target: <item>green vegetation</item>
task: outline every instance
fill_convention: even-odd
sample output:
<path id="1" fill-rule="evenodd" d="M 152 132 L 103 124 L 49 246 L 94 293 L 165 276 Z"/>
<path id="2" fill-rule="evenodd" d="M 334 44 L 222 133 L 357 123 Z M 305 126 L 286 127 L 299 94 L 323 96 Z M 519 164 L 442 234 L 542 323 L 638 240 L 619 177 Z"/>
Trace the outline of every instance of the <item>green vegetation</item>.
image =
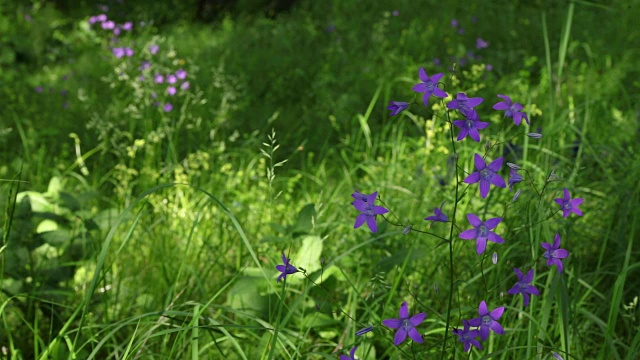
<path id="1" fill-rule="evenodd" d="M 640 355 L 639 271 L 640 133 L 639 29 L 640 1 L 495 1 L 477 5 L 402 0 L 393 2 L 357 0 L 297 1 L 289 10 L 274 7 L 278 1 L 240 1 L 216 14 L 210 23 L 195 19 L 198 1 L 172 1 L 174 8 L 151 2 L 108 2 L 109 12 L 85 1 L 74 7 L 61 0 L 0 3 L 0 244 L 0 359 L 337 359 L 356 345 L 359 359 L 553 359 L 554 352 L 566 359 L 637 359 Z M 413 90 L 421 66 L 430 74 L 444 73 L 440 86 L 453 98 L 459 92 L 486 99 L 476 110 L 489 127 L 481 132 L 482 142 L 452 141 L 459 131 L 448 122 L 462 118 L 433 96 L 427 108 Z M 513 191 L 492 187 L 488 198 L 481 199 L 476 185 L 461 182 L 474 168 L 473 153 L 516 163 L 525 169 L 520 198 L 512 203 Z M 493 334 L 469 354 L 450 331 L 477 314 L 478 304 L 485 299 L 490 309 L 504 305 L 504 335 Z M 467 214 L 503 219 L 495 231 L 505 239 L 505 244 L 489 243 L 486 253 L 477 255 L 474 244 L 457 237 L 469 227 Z M 417 328 L 425 342 L 393 346 L 395 332 L 380 323 L 394 317 L 405 300 L 412 315 L 424 311 L 428 317 Z M 350 204 L 354 187 L 367 195 L 378 190 L 378 204 L 391 210 L 377 217 L 378 231 L 353 227 L 358 212 Z M 535 269 L 535 284 L 541 293 L 525 308 L 520 297 L 507 294 L 516 281 L 512 268 Z M 505 94 L 524 105 L 532 126 L 518 126 L 490 107 L 501 100 L 495 94 Z M 557 232 L 569 254 L 561 274 L 546 264 L 540 244 L 552 241 Z M 583 200 L 581 216 L 563 217 L 553 199 L 561 197 L 564 187 Z M 103 12 L 117 24 L 133 23 L 112 42 L 113 31 L 88 20 Z M 282 251 L 299 271 L 276 283 Z M 423 221 L 445 200 L 443 210 L 456 225 Z M 414 102 L 409 109 L 391 118 L 386 108 L 390 100 Z M 187 74 L 173 84 L 168 76 L 181 69 Z M 374 330 L 360 337 L 354 332 L 371 325 Z M 478 37 L 488 42 L 488 48 L 476 48 Z M 529 132 L 543 133 L 541 140 L 525 136 Z"/>

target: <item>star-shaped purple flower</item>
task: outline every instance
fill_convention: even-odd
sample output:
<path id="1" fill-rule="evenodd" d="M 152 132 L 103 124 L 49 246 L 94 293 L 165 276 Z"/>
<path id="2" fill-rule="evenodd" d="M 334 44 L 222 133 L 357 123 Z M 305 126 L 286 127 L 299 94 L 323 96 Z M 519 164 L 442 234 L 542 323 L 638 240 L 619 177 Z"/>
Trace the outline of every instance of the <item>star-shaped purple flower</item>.
<path id="1" fill-rule="evenodd" d="M 540 294 L 537 288 L 530 283 L 533 281 L 534 274 L 534 270 L 532 269 L 525 275 L 518 269 L 514 267 L 514 272 L 516 273 L 518 280 L 516 284 L 508 291 L 509 294 L 514 295 L 519 293 L 523 295 L 525 307 L 529 305 L 530 295 L 540 296 Z"/>
<path id="2" fill-rule="evenodd" d="M 459 237 L 466 240 L 476 240 L 476 248 L 478 256 L 486 250 L 487 241 L 498 243 L 504 243 L 504 239 L 502 237 L 491 231 L 501 222 L 502 218 L 493 218 L 486 221 L 482 222 L 477 215 L 471 213 L 467 215 L 468 220 L 474 229 L 466 230 L 460 233 Z"/>
<path id="3" fill-rule="evenodd" d="M 478 116 L 476 112 L 471 109 L 464 115 L 468 117 L 464 120 L 457 120 L 453 121 L 453 124 L 461 129 L 456 141 L 460 141 L 468 135 L 473 141 L 480 142 L 480 136 L 478 130 L 486 128 L 490 123 L 480 121 Z"/>
<path id="4" fill-rule="evenodd" d="M 452 100 L 446 105 L 448 109 L 455 109 L 457 110 L 466 117 L 469 117 L 469 113 L 474 110 L 473 108 L 483 102 L 484 99 L 480 98 L 468 98 L 466 94 L 461 92 L 456 95 L 456 99 Z"/>
<path id="5" fill-rule="evenodd" d="M 276 265 L 276 269 L 282 273 L 277 277 L 277 282 L 279 282 L 284 279 L 286 279 L 286 275 L 292 274 L 298 272 L 297 268 L 290 264 L 290 260 L 285 256 L 284 251 L 282 254 L 282 258 L 283 264 L 279 265 Z"/>
<path id="6" fill-rule="evenodd" d="M 394 116 L 405 110 L 408 106 L 408 103 L 404 102 L 389 101 L 389 105 L 386 109 L 390 110 L 390 116 Z"/>
<path id="7" fill-rule="evenodd" d="M 583 202 L 583 198 L 579 198 L 571 199 L 570 194 L 567 188 L 564 188 L 564 198 L 557 198 L 553 200 L 559 205 L 563 211 L 563 219 L 569 216 L 571 212 L 572 212 L 580 216 L 584 215 L 581 210 L 577 207 Z"/>
<path id="8" fill-rule="evenodd" d="M 493 107 L 493 109 L 498 110 L 505 110 L 505 117 L 512 118 L 515 123 L 518 127 L 521 123 L 523 117 L 529 125 L 529 119 L 526 113 L 519 111 L 523 109 L 523 107 L 520 103 L 513 103 L 509 96 L 498 94 L 497 96 L 503 99 L 504 101 L 496 103 Z"/>
<path id="9" fill-rule="evenodd" d="M 499 307 L 491 311 L 489 311 L 485 301 L 484 300 L 480 303 L 478 311 L 480 316 L 477 318 L 472 319 L 468 321 L 470 326 L 479 327 L 480 336 L 482 341 L 486 341 L 489 335 L 491 330 L 500 335 L 504 334 L 504 330 L 501 325 L 497 320 L 501 317 L 504 311 L 505 307 Z"/>
<path id="10" fill-rule="evenodd" d="M 556 265 L 558 273 L 562 273 L 563 269 L 563 264 L 561 260 L 569 256 L 569 252 L 565 249 L 560 248 L 561 237 L 558 233 L 555 236 L 554 243 L 552 244 L 544 242 L 540 245 L 547 251 L 542 256 L 547 259 L 547 266 Z"/>
<path id="11" fill-rule="evenodd" d="M 523 177 L 522 176 L 518 174 L 517 169 L 511 168 L 510 171 L 510 176 L 508 180 L 509 190 L 512 191 L 515 184 L 523 181 Z"/>
<path id="12" fill-rule="evenodd" d="M 425 106 L 428 106 L 428 100 L 431 95 L 433 95 L 437 97 L 444 98 L 448 96 L 446 92 L 437 87 L 438 81 L 442 78 L 444 74 L 440 73 L 436 74 L 431 77 L 428 76 L 424 68 L 420 68 L 419 72 L 419 76 L 422 82 L 417 84 L 413 86 L 412 91 L 419 92 L 423 93 L 423 102 Z"/>
<path id="13" fill-rule="evenodd" d="M 372 194 L 367 196 L 366 201 L 358 198 L 351 203 L 357 210 L 361 212 L 357 217 L 353 228 L 358 228 L 366 222 L 371 231 L 375 233 L 378 230 L 376 220 L 376 215 L 384 214 L 390 211 L 382 206 L 376 206 L 374 203 L 377 196 L 377 191 Z M 351 195 L 355 197 L 355 193 Z"/>
<path id="14" fill-rule="evenodd" d="M 394 329 L 398 329 L 394 338 L 394 345 L 398 346 L 406 339 L 407 335 L 414 341 L 419 343 L 423 343 L 422 335 L 414 328 L 418 326 L 426 319 L 426 312 L 419 313 L 409 318 L 408 306 L 406 302 L 403 302 L 399 311 L 399 319 L 387 319 L 382 321 L 383 324 L 388 327 Z"/>
<path id="15" fill-rule="evenodd" d="M 434 208 L 434 215 L 426 218 L 423 220 L 438 222 L 447 222 L 448 220 L 448 216 L 442 212 L 442 208 L 444 204 L 444 202 L 443 202 L 440 207 L 438 207 Z M 433 225 L 433 224 L 434 223 L 430 224 Z"/>
<path id="16" fill-rule="evenodd" d="M 497 174 L 501 167 L 504 159 L 503 157 L 496 159 L 487 166 L 484 159 L 480 155 L 476 153 L 474 157 L 474 162 L 476 171 L 465 178 L 464 183 L 471 184 L 479 182 L 480 193 L 482 198 L 486 198 L 489 192 L 491 184 L 505 189 L 506 185 L 501 176 Z"/>
<path id="17" fill-rule="evenodd" d="M 467 320 L 463 320 L 463 324 L 464 328 L 462 329 L 453 329 L 452 332 L 459 337 L 459 341 L 463 343 L 465 352 L 469 352 L 472 345 L 481 350 L 482 347 L 478 340 L 476 340 L 479 334 L 479 330 L 470 330 L 470 325 Z"/>
<path id="18" fill-rule="evenodd" d="M 340 360 L 355 360 L 355 352 L 357 348 L 357 346 L 354 346 L 351 350 L 349 354 L 349 356 L 344 355 L 340 355 Z"/>

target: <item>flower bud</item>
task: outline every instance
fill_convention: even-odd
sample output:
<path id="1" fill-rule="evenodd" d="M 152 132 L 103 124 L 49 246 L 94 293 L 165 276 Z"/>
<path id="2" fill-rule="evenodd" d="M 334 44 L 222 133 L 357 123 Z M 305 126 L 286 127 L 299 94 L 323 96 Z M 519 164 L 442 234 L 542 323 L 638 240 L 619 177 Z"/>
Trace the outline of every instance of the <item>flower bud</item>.
<path id="1" fill-rule="evenodd" d="M 543 135 L 539 133 L 528 133 L 527 136 L 531 138 L 538 139 L 542 138 Z"/>
<path id="2" fill-rule="evenodd" d="M 518 170 L 521 168 L 518 165 L 510 162 L 507 162 L 507 166 L 512 169 L 514 170 Z"/>
<path id="3" fill-rule="evenodd" d="M 512 198 L 512 202 L 514 202 L 518 199 L 520 195 L 522 190 L 520 188 L 519 191 L 518 189 Z"/>
<path id="4" fill-rule="evenodd" d="M 411 225 L 407 225 L 404 229 L 402 233 L 403 235 L 407 235 L 412 229 L 412 226 Z"/>
<path id="5" fill-rule="evenodd" d="M 498 260 L 498 256 L 497 252 L 494 252 L 492 255 L 492 262 L 494 265 L 497 264 Z"/>

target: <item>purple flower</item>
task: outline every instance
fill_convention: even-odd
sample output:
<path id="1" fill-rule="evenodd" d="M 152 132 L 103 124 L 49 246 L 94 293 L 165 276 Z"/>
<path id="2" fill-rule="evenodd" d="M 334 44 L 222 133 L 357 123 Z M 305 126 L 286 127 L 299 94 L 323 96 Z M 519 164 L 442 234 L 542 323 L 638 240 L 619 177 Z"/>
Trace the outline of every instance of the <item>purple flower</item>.
<path id="1" fill-rule="evenodd" d="M 298 270 L 294 266 L 290 264 L 290 260 L 285 256 L 284 252 L 282 252 L 282 258 L 283 264 L 280 265 L 276 265 L 276 269 L 282 273 L 277 277 L 277 282 L 279 282 L 284 279 L 286 279 L 286 276 L 290 274 L 296 273 Z"/>
<path id="2" fill-rule="evenodd" d="M 451 22 L 451 26 L 455 28 L 456 27 L 458 26 L 458 22 L 457 19 L 452 19 Z"/>
<path id="3" fill-rule="evenodd" d="M 438 58 L 434 58 L 433 62 L 436 67 L 440 67 L 442 64 L 440 59 Z"/>
<path id="4" fill-rule="evenodd" d="M 447 97 L 447 93 L 437 87 L 438 81 L 443 77 L 443 73 L 439 73 L 429 77 L 423 67 L 419 69 L 419 76 L 422 82 L 417 84 L 413 86 L 412 91 L 419 92 L 423 93 L 423 103 L 428 107 L 428 100 L 431 95 L 438 97 L 443 98 Z"/>
<path id="5" fill-rule="evenodd" d="M 529 283 L 533 282 L 534 273 L 533 269 L 529 270 L 526 276 L 518 269 L 514 267 L 514 272 L 516 273 L 518 280 L 516 284 L 508 291 L 509 294 L 514 295 L 520 293 L 523 295 L 525 307 L 529 305 L 530 297 L 529 295 L 534 295 L 539 296 L 540 294 L 537 288 Z"/>
<path id="6" fill-rule="evenodd" d="M 504 243 L 504 239 L 502 237 L 491 231 L 501 222 L 502 218 L 493 218 L 486 221 L 482 222 L 477 215 L 469 213 L 467 216 L 469 223 L 475 228 L 466 230 L 460 233 L 459 237 L 466 240 L 476 240 L 476 248 L 478 256 L 486 250 L 487 241 L 498 243 Z"/>
<path id="7" fill-rule="evenodd" d="M 356 360 L 355 357 L 355 352 L 357 348 L 357 346 L 354 346 L 351 350 L 349 356 L 344 355 L 340 355 L 340 360 Z"/>
<path id="8" fill-rule="evenodd" d="M 125 51 L 124 48 L 117 47 L 112 49 L 112 52 L 116 58 L 120 58 L 124 56 L 125 55 Z"/>
<path id="9" fill-rule="evenodd" d="M 174 106 L 170 103 L 166 103 L 163 108 L 165 112 L 168 112 L 172 111 L 173 107 Z"/>
<path id="10" fill-rule="evenodd" d="M 476 340 L 479 334 L 479 330 L 470 330 L 470 325 L 467 320 L 463 320 L 464 329 L 453 329 L 452 332 L 459 337 L 459 341 L 463 343 L 465 352 L 469 352 L 472 345 L 479 349 L 482 349 L 482 347 L 478 340 Z"/>
<path id="11" fill-rule="evenodd" d="M 512 118 L 515 123 L 518 127 L 521 123 L 523 117 L 529 125 L 529 120 L 527 115 L 523 112 L 519 111 L 523 109 L 523 107 L 520 103 L 513 103 L 509 96 L 498 94 L 497 96 L 503 99 L 504 101 L 496 103 L 493 107 L 493 109 L 498 110 L 505 110 L 505 117 Z"/>
<path id="12" fill-rule="evenodd" d="M 395 17 L 399 16 L 399 11 L 397 10 L 395 10 L 392 12 L 393 16 L 397 16 Z"/>
<path id="13" fill-rule="evenodd" d="M 523 181 L 523 177 L 522 176 L 518 174 L 517 170 L 513 168 L 511 168 L 510 171 L 510 176 L 508 180 L 509 190 L 512 191 L 515 184 Z"/>
<path id="14" fill-rule="evenodd" d="M 478 97 L 476 98 L 468 98 L 465 93 L 460 92 L 456 95 L 456 99 L 450 101 L 447 105 L 447 109 L 456 109 L 466 117 L 469 117 L 470 112 L 473 112 L 473 108 L 477 106 L 484 101 L 483 99 Z"/>
<path id="15" fill-rule="evenodd" d="M 140 71 L 143 71 L 151 67 L 151 63 L 148 61 L 143 61 L 139 68 Z"/>
<path id="16" fill-rule="evenodd" d="M 476 153 L 474 157 L 474 160 L 476 171 L 465 178 L 464 183 L 471 184 L 479 182 L 480 193 L 482 198 L 486 198 L 489 192 L 491 184 L 505 189 L 506 185 L 501 176 L 497 174 L 501 167 L 504 159 L 503 157 L 496 159 L 487 166 L 484 159 L 480 155 Z"/>
<path id="17" fill-rule="evenodd" d="M 164 77 L 162 75 L 158 74 L 157 73 L 154 77 L 154 79 L 155 83 L 160 84 L 164 82 Z"/>
<path id="18" fill-rule="evenodd" d="M 355 191 L 351 195 L 354 199 L 359 200 L 366 202 L 367 202 L 367 200 L 370 195 L 365 194 L 360 192 L 356 189 L 354 189 Z M 354 203 L 355 202 L 350 203 L 353 205 Z"/>
<path id="19" fill-rule="evenodd" d="M 130 48 L 124 48 L 125 55 L 128 57 L 130 57 L 134 55 L 134 50 Z"/>
<path id="20" fill-rule="evenodd" d="M 43 91 L 43 90 L 42 86 L 36 86 L 34 90 L 38 93 L 42 93 Z"/>
<path id="21" fill-rule="evenodd" d="M 405 110 L 408 106 L 408 103 L 404 102 L 389 101 L 389 106 L 386 108 L 391 111 L 389 116 L 394 116 Z"/>
<path id="22" fill-rule="evenodd" d="M 189 82 L 187 81 L 186 81 L 184 82 L 180 85 L 180 88 L 183 90 L 188 90 L 190 86 Z"/>
<path id="23" fill-rule="evenodd" d="M 488 71 L 492 71 L 493 67 L 491 64 L 486 64 L 485 66 L 485 70 Z"/>
<path id="24" fill-rule="evenodd" d="M 178 79 L 184 80 L 187 76 L 187 72 L 184 69 L 180 68 L 182 69 L 178 69 L 175 74 Z"/>
<path id="25" fill-rule="evenodd" d="M 149 50 L 152 55 L 155 55 L 159 50 L 159 46 L 154 44 L 149 46 Z"/>
<path id="26" fill-rule="evenodd" d="M 92 25 L 96 23 L 97 22 L 99 22 L 98 17 L 99 16 L 91 16 L 88 21 L 90 25 Z"/>
<path id="27" fill-rule="evenodd" d="M 167 89 L 167 93 L 172 96 L 176 94 L 177 91 L 175 87 L 171 86 L 170 85 Z"/>
<path id="28" fill-rule="evenodd" d="M 367 196 L 366 201 L 359 199 L 357 199 L 351 203 L 357 210 L 361 212 L 357 217 L 353 228 L 358 228 L 366 222 L 371 231 L 375 233 L 377 230 L 376 215 L 384 214 L 390 211 L 382 206 L 376 206 L 374 203 L 377 196 L 377 191 L 372 194 Z"/>
<path id="29" fill-rule="evenodd" d="M 114 35 L 118 36 L 120 34 L 121 30 L 120 26 L 115 26 L 115 28 L 113 30 Z"/>
<path id="30" fill-rule="evenodd" d="M 169 84 L 173 84 L 177 82 L 177 77 L 175 76 L 176 75 L 170 74 L 166 76 L 167 81 Z"/>
<path id="31" fill-rule="evenodd" d="M 447 222 L 448 220 L 448 216 L 443 213 L 441 209 L 444 204 L 444 201 L 438 209 L 438 207 L 434 208 L 434 215 L 426 218 L 423 220 L 438 222 Z"/>
<path id="32" fill-rule="evenodd" d="M 403 302 L 399 311 L 399 319 L 394 318 L 383 320 L 382 323 L 386 326 L 393 329 L 398 329 L 394 338 L 394 345 L 398 346 L 406 339 L 407 335 L 414 341 L 419 343 L 423 343 L 422 335 L 414 328 L 418 326 L 426 319 L 426 313 L 419 313 L 409 318 L 408 306 L 406 302 Z"/>
<path id="33" fill-rule="evenodd" d="M 560 249 L 560 243 L 561 239 L 559 234 L 557 232 L 553 244 L 544 242 L 540 245 L 546 250 L 542 257 L 547 258 L 547 266 L 556 265 L 558 273 L 562 273 L 563 269 L 563 264 L 561 260 L 569 256 L 569 252 L 565 249 Z"/>
<path id="34" fill-rule="evenodd" d="M 480 140 L 480 135 L 478 130 L 486 128 L 490 123 L 480 121 L 478 116 L 476 112 L 470 109 L 465 116 L 468 117 L 464 120 L 457 120 L 453 121 L 453 124 L 461 129 L 456 141 L 460 141 L 468 136 L 478 143 Z"/>
<path id="35" fill-rule="evenodd" d="M 559 360 L 564 360 L 560 355 L 554 352 L 552 352 L 552 357 L 553 355 L 554 359 Z"/>
<path id="36" fill-rule="evenodd" d="M 98 22 L 102 22 L 107 21 L 107 18 L 106 14 L 100 14 L 96 16 L 96 21 Z"/>
<path id="37" fill-rule="evenodd" d="M 504 331 L 501 325 L 497 321 L 502 315 L 504 311 L 505 307 L 500 307 L 495 309 L 490 312 L 489 311 L 485 301 L 484 300 L 480 303 L 478 312 L 480 316 L 477 318 L 472 319 L 468 321 L 469 325 L 479 327 L 480 336 L 482 341 L 486 341 L 489 335 L 491 330 L 500 335 L 504 334 Z"/>
<path id="38" fill-rule="evenodd" d="M 476 41 L 476 48 L 479 49 L 487 48 L 489 44 L 484 40 L 480 38 L 477 38 Z"/>
<path id="39" fill-rule="evenodd" d="M 101 27 L 106 30 L 111 30 L 115 28 L 115 24 L 114 22 L 109 20 L 110 21 L 106 21 L 102 22 Z"/>
<path id="40" fill-rule="evenodd" d="M 125 22 L 122 26 L 121 28 L 126 31 L 131 31 L 133 26 L 132 23 L 133 22 Z"/>
<path id="41" fill-rule="evenodd" d="M 563 219 L 569 216 L 571 212 L 575 213 L 579 216 L 583 216 L 582 211 L 577 207 L 583 202 L 583 198 L 579 198 L 571 199 L 570 194 L 567 188 L 564 188 L 564 198 L 557 198 L 553 200 L 559 205 L 563 211 Z"/>

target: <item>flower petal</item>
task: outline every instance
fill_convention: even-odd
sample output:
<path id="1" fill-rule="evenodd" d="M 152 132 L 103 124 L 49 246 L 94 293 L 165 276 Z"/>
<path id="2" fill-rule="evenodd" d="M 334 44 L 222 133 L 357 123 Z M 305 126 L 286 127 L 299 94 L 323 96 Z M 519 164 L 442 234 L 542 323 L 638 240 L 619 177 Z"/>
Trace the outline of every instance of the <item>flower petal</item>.
<path id="1" fill-rule="evenodd" d="M 502 221 L 502 218 L 493 218 L 486 220 L 484 223 L 486 227 L 490 230 L 493 230 L 496 226 L 497 228 L 498 224 Z"/>
<path id="2" fill-rule="evenodd" d="M 502 188 L 506 188 L 506 185 L 503 178 L 499 175 L 498 174 L 494 174 L 494 175 L 491 179 L 491 183 L 495 186 Z"/>
<path id="3" fill-rule="evenodd" d="M 479 227 L 482 223 L 482 222 L 479 217 L 476 214 L 470 213 L 468 215 L 467 213 L 467 218 L 470 224 L 475 228 Z"/>
<path id="4" fill-rule="evenodd" d="M 493 320 L 497 320 L 503 315 L 505 308 L 503 307 L 498 307 L 490 312 L 490 316 Z"/>
<path id="5" fill-rule="evenodd" d="M 421 312 L 423 313 L 419 313 L 413 316 L 409 319 L 409 323 L 413 326 L 418 326 L 423 322 L 427 315 L 425 314 L 427 313 Z"/>
<path id="6" fill-rule="evenodd" d="M 478 311 L 480 316 L 484 316 L 488 314 L 489 313 L 488 308 L 485 301 L 483 299 L 479 305 Z"/>
<path id="7" fill-rule="evenodd" d="M 421 67 L 419 70 L 419 77 L 423 82 L 429 81 L 429 79 L 428 75 L 425 70 L 425 69 Z"/>
<path id="8" fill-rule="evenodd" d="M 499 235 L 493 232 L 489 232 L 487 236 L 487 239 L 492 242 L 496 243 L 500 243 L 500 244 L 504 243 L 504 239 Z"/>
<path id="9" fill-rule="evenodd" d="M 504 159 L 504 157 L 500 157 L 491 162 L 488 166 L 488 168 L 492 171 L 496 173 L 499 171 L 502 166 Z"/>
<path id="10" fill-rule="evenodd" d="M 504 334 L 504 330 L 502 326 L 497 321 L 493 321 L 490 326 L 491 330 L 492 330 L 496 333 L 501 335 Z"/>
<path id="11" fill-rule="evenodd" d="M 399 315 L 400 319 L 407 319 L 409 318 L 408 307 L 407 303 L 405 302 L 403 302 L 399 310 Z"/>
<path id="12" fill-rule="evenodd" d="M 423 343 L 423 339 L 419 332 L 414 328 L 410 328 L 408 332 L 410 338 L 414 341 L 418 343 Z"/>
<path id="13" fill-rule="evenodd" d="M 365 222 L 367 220 L 367 216 L 364 214 L 359 214 L 356 218 L 354 226 L 354 229 L 357 228 L 361 227 Z"/>
<path id="14" fill-rule="evenodd" d="M 479 332 L 480 330 L 480 336 L 482 341 L 486 341 L 490 333 L 490 328 L 487 326 L 481 326 Z"/>
<path id="15" fill-rule="evenodd" d="M 388 327 L 393 329 L 397 329 L 401 327 L 402 325 L 402 320 L 398 319 L 386 319 L 382 321 L 382 324 Z"/>
<path id="16" fill-rule="evenodd" d="M 476 169 L 479 170 L 483 170 L 486 166 L 485 160 L 478 154 L 476 154 L 478 153 L 474 154 L 474 164 Z"/>
<path id="17" fill-rule="evenodd" d="M 478 238 L 476 242 L 476 246 L 477 254 L 480 255 L 486 250 L 486 247 L 487 243 L 486 238 Z"/>
<path id="18" fill-rule="evenodd" d="M 394 345 L 398 346 L 399 345 L 405 340 L 407 336 L 407 332 L 404 328 L 400 328 L 396 333 L 394 339 Z"/>
<path id="19" fill-rule="evenodd" d="M 460 233 L 459 238 L 467 240 L 473 240 L 477 238 L 477 230 L 475 229 L 468 229 L 470 230 L 466 230 Z"/>
<path id="20" fill-rule="evenodd" d="M 474 172 L 467 176 L 463 181 L 464 183 L 471 184 L 479 182 L 481 177 L 479 172 Z"/>
<path id="21" fill-rule="evenodd" d="M 487 196 L 490 190 L 490 182 L 482 179 L 480 182 L 479 189 L 480 187 L 480 194 L 483 199 Z"/>
<path id="22" fill-rule="evenodd" d="M 376 221 L 375 216 L 366 216 L 367 225 L 370 229 L 370 230 L 375 233 L 379 230 L 378 229 Z"/>

